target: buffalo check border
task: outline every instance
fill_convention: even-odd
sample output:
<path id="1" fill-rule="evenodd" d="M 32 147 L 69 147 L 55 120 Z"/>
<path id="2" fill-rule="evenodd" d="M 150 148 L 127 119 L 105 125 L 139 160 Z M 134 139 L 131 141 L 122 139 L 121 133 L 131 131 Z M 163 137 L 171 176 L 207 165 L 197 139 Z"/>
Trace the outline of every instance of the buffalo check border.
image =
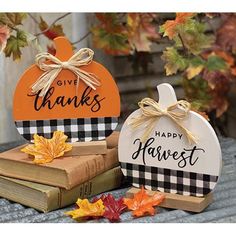
<path id="1" fill-rule="evenodd" d="M 136 187 L 140 188 L 142 185 L 146 188 L 151 190 L 184 195 L 195 196 L 201 197 L 207 194 L 212 191 L 216 184 L 218 179 L 218 176 L 197 173 L 163 168 L 147 166 L 121 162 L 121 168 L 123 173 L 126 177 L 128 182 L 132 183 Z"/>
<path id="2" fill-rule="evenodd" d="M 15 121 L 16 126 L 19 133 L 26 139 L 32 142 L 33 140 L 33 135 L 37 134 L 46 138 L 52 138 L 53 132 L 59 130 L 64 132 L 68 137 L 68 142 L 87 141 L 91 141 L 100 140 L 104 139 L 111 134 L 116 127 L 118 123 L 118 117 L 101 117 L 99 118 L 89 118 L 67 119 L 63 119 L 41 120 L 19 121 Z"/>

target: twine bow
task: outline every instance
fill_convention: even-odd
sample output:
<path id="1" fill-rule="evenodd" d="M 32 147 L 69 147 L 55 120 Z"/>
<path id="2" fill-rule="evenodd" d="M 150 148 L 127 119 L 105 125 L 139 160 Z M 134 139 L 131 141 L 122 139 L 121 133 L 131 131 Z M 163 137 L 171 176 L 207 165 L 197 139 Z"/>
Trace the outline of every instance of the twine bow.
<path id="1" fill-rule="evenodd" d="M 45 53 L 45 52 L 37 54 L 35 60 L 36 63 L 41 70 L 45 71 L 32 86 L 32 94 L 38 93 L 41 89 L 39 96 L 44 97 L 53 82 L 57 77 L 62 70 L 63 69 L 67 69 L 74 73 L 77 77 L 78 82 L 76 87 L 78 88 L 80 79 L 87 85 L 96 91 L 96 86 L 100 86 L 101 84 L 95 74 L 85 71 L 79 67 L 89 65 L 92 61 L 94 53 L 91 49 L 87 48 L 82 48 L 76 53 L 67 61 L 62 62 L 57 58 L 49 53 Z M 45 63 L 45 60 L 49 60 L 52 64 Z"/>
<path id="2" fill-rule="evenodd" d="M 189 144 L 192 144 L 197 142 L 197 138 L 187 129 L 181 124 L 181 121 L 186 118 L 190 110 L 190 105 L 187 101 L 181 100 L 165 109 L 161 109 L 159 103 L 154 100 L 150 98 L 143 98 L 138 104 L 142 112 L 142 114 L 141 115 L 137 117 L 133 117 L 129 123 L 133 128 L 136 128 L 144 123 L 147 123 L 146 127 L 147 127 L 141 139 L 141 141 L 146 141 L 151 132 L 155 127 L 156 123 L 162 116 L 166 116 L 170 118 L 183 132 L 188 140 Z"/>

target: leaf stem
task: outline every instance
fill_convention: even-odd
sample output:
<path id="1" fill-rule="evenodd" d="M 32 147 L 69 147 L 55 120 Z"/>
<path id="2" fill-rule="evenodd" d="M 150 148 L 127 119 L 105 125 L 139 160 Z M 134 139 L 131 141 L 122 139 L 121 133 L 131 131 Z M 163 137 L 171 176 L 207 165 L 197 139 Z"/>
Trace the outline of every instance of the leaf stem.
<path id="1" fill-rule="evenodd" d="M 182 44 L 183 48 L 186 54 L 187 50 L 188 51 L 185 45 L 182 37 L 180 33 L 178 33 L 178 37 L 179 37 Z"/>
<path id="2" fill-rule="evenodd" d="M 41 23 L 30 13 L 28 13 L 28 14 L 35 23 L 39 25 Z"/>

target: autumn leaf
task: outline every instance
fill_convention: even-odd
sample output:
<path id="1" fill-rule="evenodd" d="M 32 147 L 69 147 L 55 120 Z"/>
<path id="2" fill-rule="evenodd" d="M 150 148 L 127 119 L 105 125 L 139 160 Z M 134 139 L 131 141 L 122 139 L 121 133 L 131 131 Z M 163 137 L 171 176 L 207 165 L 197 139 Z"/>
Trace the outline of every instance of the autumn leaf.
<path id="1" fill-rule="evenodd" d="M 176 36 L 177 32 L 176 30 L 179 25 L 184 24 L 191 18 L 196 14 L 193 13 L 176 13 L 176 17 L 175 20 L 167 20 L 160 28 L 160 32 L 165 34 L 162 36 L 168 36 L 169 39 L 173 39 Z"/>
<path id="2" fill-rule="evenodd" d="M 228 69 L 232 74 L 233 76 L 235 72 L 234 73 L 235 62 L 234 57 L 229 54 L 228 52 L 218 49 L 211 50 L 213 51 L 203 53 L 202 55 L 207 61 L 207 66 L 209 70 L 219 70 L 224 71 Z"/>
<path id="3" fill-rule="evenodd" d="M 17 31 L 16 36 L 12 35 L 8 38 L 7 43 L 7 44 L 4 50 L 6 57 L 10 57 L 11 55 L 13 56 L 13 60 L 19 60 L 21 57 L 21 48 L 23 48 L 27 46 L 28 45 L 26 33 L 24 31 L 18 30 Z"/>
<path id="4" fill-rule="evenodd" d="M 229 106 L 229 103 L 226 96 L 223 95 L 221 96 L 220 97 L 221 93 L 217 94 L 216 95 L 212 101 L 212 105 L 211 103 L 212 108 L 216 110 L 216 117 L 218 118 L 224 114 L 227 110 Z"/>
<path id="5" fill-rule="evenodd" d="M 230 70 L 231 74 L 234 76 L 236 76 L 236 67 L 232 67 Z"/>
<path id="6" fill-rule="evenodd" d="M 61 157 L 65 154 L 64 153 L 69 151 L 72 149 L 72 145 L 65 142 L 68 137 L 62 132 L 60 131 L 55 131 L 52 138 L 51 139 L 47 139 L 43 137 L 36 134 L 34 136 L 34 144 L 27 145 L 27 146 L 22 149 L 21 150 L 21 151 L 31 155 L 35 156 L 34 161 L 34 163 L 38 164 L 42 164 L 51 162 L 56 158 Z"/>
<path id="7" fill-rule="evenodd" d="M 7 18 L 8 18 L 9 21 L 8 24 L 10 23 L 11 26 L 15 26 L 22 25 L 22 21 L 27 18 L 27 13 L 5 13 Z"/>
<path id="8" fill-rule="evenodd" d="M 206 24 L 198 21 L 194 19 L 190 19 L 185 24 L 177 26 L 178 36 L 174 38 L 176 45 L 177 48 L 183 48 L 183 50 L 186 50 L 189 54 L 191 53 L 195 55 L 196 56 L 203 52 L 202 51 L 207 49 L 212 46 L 212 45 L 214 41 L 214 36 L 205 33 L 206 29 Z"/>
<path id="9" fill-rule="evenodd" d="M 210 55 L 207 60 L 206 64 L 206 68 L 210 71 L 223 71 L 228 68 L 226 63 L 224 59 L 216 55 Z"/>
<path id="10" fill-rule="evenodd" d="M 105 211 L 103 215 L 103 217 L 107 218 L 110 222 L 115 222 L 120 220 L 120 215 L 126 208 L 126 206 L 123 201 L 123 198 L 121 198 L 117 200 L 110 194 L 106 194 L 108 195 L 102 195 L 99 199 L 101 199 L 102 200 L 105 207 Z M 97 201 L 98 199 L 96 198 L 94 198 L 93 201 Z"/>
<path id="11" fill-rule="evenodd" d="M 202 76 L 197 76 L 193 79 L 189 80 L 185 77 L 183 77 L 182 81 L 182 85 L 185 93 L 185 97 L 190 103 L 191 101 L 191 108 L 192 108 L 199 111 L 209 111 L 209 105 L 211 101 L 212 97 L 210 92 L 211 90 L 209 87 L 208 83 L 204 78 L 203 80 L 203 75 L 205 71 L 204 69 L 201 75 Z"/>
<path id="12" fill-rule="evenodd" d="M 206 61 L 199 56 L 195 56 L 194 58 L 190 59 L 189 60 L 189 65 L 187 69 L 186 70 L 186 76 L 188 80 L 190 80 L 200 74 L 203 70 L 206 64 Z"/>
<path id="13" fill-rule="evenodd" d="M 10 36 L 10 32 L 9 28 L 5 25 L 0 25 L 0 53 L 5 49 L 7 42 L 7 41 Z"/>
<path id="14" fill-rule="evenodd" d="M 144 52 L 148 52 L 151 50 L 150 47 L 152 43 L 152 41 L 155 41 L 160 38 L 160 37 L 156 29 L 155 23 L 154 25 L 152 21 L 156 18 L 156 14 L 138 13 L 128 13 L 127 16 L 128 36 L 129 43 L 130 43 L 133 48 L 134 49 L 139 52 L 141 51 Z"/>
<path id="15" fill-rule="evenodd" d="M 196 67 L 192 66 L 188 67 L 186 71 L 187 77 L 188 79 L 192 79 L 193 78 L 201 73 L 204 67 L 205 66 L 200 65 Z"/>
<path id="16" fill-rule="evenodd" d="M 131 48 L 128 41 L 128 34 L 127 30 L 123 25 L 117 18 L 117 14 L 113 13 L 99 13 L 101 14 L 96 14 L 96 16 L 99 21 L 99 23 L 91 28 L 91 31 L 93 35 L 93 43 L 95 47 L 102 49 L 108 54 L 115 55 L 126 55 L 130 54 Z"/>
<path id="17" fill-rule="evenodd" d="M 229 72 L 215 71 L 204 70 L 203 77 L 204 80 L 206 80 L 210 89 L 211 98 L 210 105 L 210 110 L 215 110 L 216 112 L 216 117 L 220 117 L 228 108 L 229 104 L 227 97 L 227 95 L 230 89 L 230 84 L 231 78 Z"/>
<path id="18" fill-rule="evenodd" d="M 93 27 L 91 30 L 93 34 L 93 43 L 96 48 L 99 48 L 104 50 L 107 54 L 114 55 L 127 55 L 129 54 L 131 49 L 128 43 L 127 39 L 127 35 L 123 32 L 121 31 L 120 33 L 116 32 L 107 32 L 105 29 L 97 27 Z"/>
<path id="19" fill-rule="evenodd" d="M 228 65 L 229 66 L 233 66 L 235 62 L 233 57 L 228 53 L 224 51 L 220 50 L 214 50 L 213 53 L 218 56 L 222 58 Z"/>
<path id="20" fill-rule="evenodd" d="M 105 211 L 105 207 L 102 200 L 100 199 L 93 203 L 91 203 L 87 200 L 89 199 L 78 199 L 76 203 L 78 207 L 79 208 L 65 213 L 65 214 L 72 217 L 74 219 L 83 218 L 94 217 L 98 217 L 103 216 L 103 215 Z"/>
<path id="21" fill-rule="evenodd" d="M 217 31 L 216 38 L 216 44 L 223 48 L 223 50 L 228 51 L 233 51 L 235 54 L 236 50 L 236 40 L 235 42 L 236 34 L 236 15 L 232 15 L 225 20 L 225 21 Z"/>
<path id="22" fill-rule="evenodd" d="M 8 26 L 9 27 L 15 27 L 21 25 L 22 25 L 22 21 L 27 18 L 27 13 L 0 13 L 0 22 L 1 22 Z"/>
<path id="23" fill-rule="evenodd" d="M 51 40 L 52 40 L 57 37 L 59 36 L 63 36 L 65 35 L 63 31 L 62 25 L 58 24 L 54 24 L 49 28 L 51 29 L 48 29 L 49 25 L 46 22 L 42 17 L 40 17 L 40 21 L 39 26 L 40 30 L 44 32 L 43 34 L 48 38 Z"/>
<path id="24" fill-rule="evenodd" d="M 150 196 L 147 194 L 143 187 L 142 187 L 140 191 L 136 193 L 135 193 L 133 198 L 124 198 L 124 203 L 128 208 L 128 209 L 132 210 L 132 215 L 138 217 L 143 216 L 146 214 L 154 215 L 155 213 L 154 205 L 155 206 L 156 206 L 160 204 L 164 199 L 165 197 L 163 194 L 159 193 L 155 193 L 154 195 Z"/>
<path id="25" fill-rule="evenodd" d="M 224 112 L 226 112 L 229 106 L 228 98 L 227 96 L 230 90 L 230 86 L 231 87 L 229 82 L 226 81 L 229 80 L 229 79 L 227 75 L 221 72 L 213 72 L 215 73 L 214 77 L 210 78 L 211 79 L 213 80 L 212 83 L 214 83 L 214 89 L 211 90 L 211 95 L 212 97 L 210 105 L 211 109 L 216 111 L 216 116 L 217 118 L 223 115 Z"/>
<path id="26" fill-rule="evenodd" d="M 174 74 L 176 74 L 179 70 L 182 71 L 187 67 L 188 63 L 183 56 L 180 55 L 177 50 L 173 47 L 167 47 L 163 54 L 161 58 L 166 62 L 165 67 L 167 77 L 168 76 Z"/>

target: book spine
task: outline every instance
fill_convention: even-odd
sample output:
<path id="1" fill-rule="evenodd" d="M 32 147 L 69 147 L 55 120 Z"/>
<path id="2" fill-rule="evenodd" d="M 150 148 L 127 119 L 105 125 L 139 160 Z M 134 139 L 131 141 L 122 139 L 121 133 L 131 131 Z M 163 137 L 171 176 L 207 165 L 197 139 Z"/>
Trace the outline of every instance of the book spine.
<path id="1" fill-rule="evenodd" d="M 123 179 L 123 175 L 119 166 L 114 168 L 109 170 L 82 184 L 78 186 L 77 186 L 70 190 L 60 189 L 61 191 L 61 197 L 60 195 L 61 200 L 60 207 L 64 207 L 68 205 L 72 204 L 76 202 L 78 198 L 88 198 L 95 195 L 120 187 L 121 184 Z"/>
<path id="2" fill-rule="evenodd" d="M 71 170 L 67 173 L 68 183 L 65 187 L 68 190 L 79 184 L 83 183 L 104 172 L 114 167 L 119 165 L 118 156 L 118 152 L 117 148 L 112 148 L 114 149 L 108 149 L 107 154 L 103 155 L 96 155 L 85 157 L 88 159 L 87 160 L 84 164 L 77 167 Z"/>
<path id="3" fill-rule="evenodd" d="M 35 187 L 35 184 L 27 181 L 23 181 L 4 177 L 0 176 L 0 197 L 2 197 L 15 202 L 31 207 L 43 212 L 47 212 L 60 208 L 60 189 L 55 187 L 50 187 L 50 189 L 40 189 L 39 187 Z"/>

